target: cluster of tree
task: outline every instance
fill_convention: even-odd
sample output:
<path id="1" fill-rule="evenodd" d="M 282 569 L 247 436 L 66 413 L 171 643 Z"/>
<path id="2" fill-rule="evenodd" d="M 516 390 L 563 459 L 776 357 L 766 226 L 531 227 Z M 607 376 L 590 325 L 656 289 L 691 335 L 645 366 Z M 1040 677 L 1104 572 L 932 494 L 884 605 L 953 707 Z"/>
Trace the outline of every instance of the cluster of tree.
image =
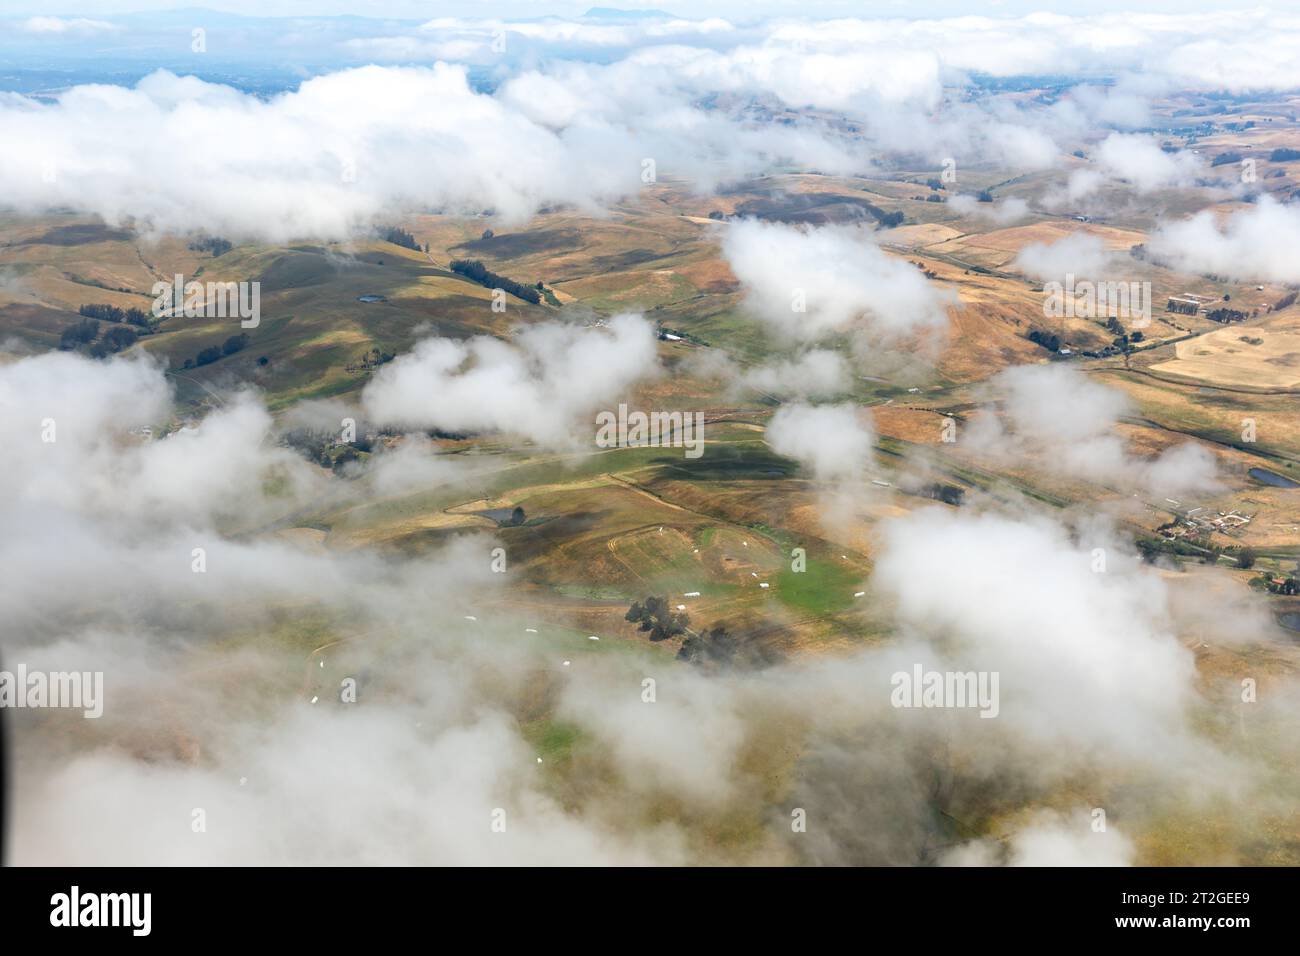
<path id="1" fill-rule="evenodd" d="M 741 644 L 721 625 L 717 625 L 712 628 L 697 635 L 690 635 L 684 640 L 676 656 L 678 660 L 707 668 L 721 669 L 729 666 L 735 661 Z"/>
<path id="2" fill-rule="evenodd" d="M 1243 158 L 1241 153 L 1229 151 L 1218 155 L 1211 162 L 1211 167 L 1215 167 L 1223 165 L 1239 163 Z"/>
<path id="3" fill-rule="evenodd" d="M 1270 155 L 1269 159 L 1273 162 L 1287 162 L 1296 160 L 1300 160 L 1300 150 L 1282 147 L 1273 150 Z"/>
<path id="4" fill-rule="evenodd" d="M 1246 312 L 1221 307 L 1213 310 L 1207 311 L 1206 316 L 1210 320 L 1221 323 L 1226 323 L 1245 320 L 1247 316 Z"/>
<path id="5" fill-rule="evenodd" d="M 374 347 L 366 353 L 359 362 L 353 362 L 346 365 L 344 370 L 351 372 L 370 370 L 393 360 L 396 356 L 391 353 L 382 352 L 378 347 Z"/>
<path id="6" fill-rule="evenodd" d="M 881 208 L 869 202 L 865 202 L 862 207 L 877 221 L 881 228 L 888 229 L 896 227 L 902 224 L 905 218 L 902 211 L 887 212 Z"/>
<path id="7" fill-rule="evenodd" d="M 129 348 L 137 342 L 138 336 L 134 328 L 121 324 L 116 324 L 99 339 L 99 321 L 94 318 L 86 318 L 64 329 L 61 334 L 59 348 L 66 351 L 76 349 L 84 345 L 89 345 L 88 354 L 94 358 L 102 358 Z"/>
<path id="8" fill-rule="evenodd" d="M 1286 308 L 1295 303 L 1298 294 L 1295 290 L 1283 296 L 1279 301 L 1272 306 L 1272 311 L 1277 311 Z"/>
<path id="9" fill-rule="evenodd" d="M 539 304 L 542 297 L 536 288 L 519 283 L 490 271 L 478 260 L 451 260 L 450 267 L 452 271 L 488 288 L 499 288 L 516 297 L 533 304 Z"/>
<path id="10" fill-rule="evenodd" d="M 1029 340 L 1052 352 L 1058 352 L 1061 346 L 1061 337 L 1056 333 L 1039 329 L 1032 329 L 1027 336 Z"/>
<path id="11" fill-rule="evenodd" d="M 689 663 L 707 671 L 715 671 L 737 667 L 756 668 L 772 663 L 777 657 L 754 641 L 738 639 L 721 623 L 697 633 L 688 630 L 689 616 L 683 612 L 673 612 L 666 598 L 650 596 L 643 602 L 633 602 L 625 616 L 626 620 L 639 624 L 639 631 L 649 632 L 649 640 L 658 642 L 682 633 L 686 635 L 676 655 L 677 660 Z"/>
<path id="12" fill-rule="evenodd" d="M 124 325 L 116 325 L 108 330 L 99 341 L 93 344 L 89 350 L 89 354 L 95 358 L 103 358 L 110 354 L 114 354 L 129 348 L 137 342 L 138 336 L 134 329 Z"/>
<path id="13" fill-rule="evenodd" d="M 963 504 L 965 491 L 961 486 L 938 482 L 934 482 L 923 486 L 915 492 L 918 496 L 940 501 L 947 504 L 958 507 Z"/>
<path id="14" fill-rule="evenodd" d="M 1265 574 L 1253 579 L 1250 583 L 1253 588 L 1265 590 L 1273 594 L 1289 596 L 1300 594 L 1300 580 L 1294 577 L 1288 577 L 1279 581 L 1269 575 Z"/>
<path id="15" fill-rule="evenodd" d="M 186 359 L 183 365 L 185 369 L 197 368 L 217 361 L 223 357 L 234 354 L 246 347 L 249 341 L 249 337 L 245 332 L 229 337 L 220 347 L 210 346 L 203 349 L 192 359 Z"/>
<path id="16" fill-rule="evenodd" d="M 224 238 L 216 237 L 201 237 L 189 243 L 188 247 L 191 251 L 210 252 L 213 257 L 218 257 L 228 252 L 233 248 L 233 244 Z"/>
<path id="17" fill-rule="evenodd" d="M 358 452 L 369 453 L 373 450 L 373 443 L 370 438 L 359 435 L 335 455 L 332 450 L 339 446 L 339 435 L 338 431 L 310 429 L 293 429 L 283 434 L 281 440 L 284 445 L 296 451 L 308 460 L 317 462 L 321 467 L 338 470 L 349 461 L 355 460 L 359 457 Z"/>
<path id="18" fill-rule="evenodd" d="M 994 201 L 992 193 L 988 190 L 981 190 L 977 195 L 977 201 L 983 203 L 991 203 Z"/>
<path id="19" fill-rule="evenodd" d="M 779 655 L 752 638 L 739 638 L 731 634 L 725 625 L 720 624 L 698 634 L 690 634 L 683 642 L 676 657 L 707 672 L 741 669 L 758 669 L 779 661 Z"/>
<path id="20" fill-rule="evenodd" d="M 380 237 L 387 242 L 417 251 L 422 251 L 420 245 L 412 234 L 396 226 L 384 228 Z"/>
<path id="21" fill-rule="evenodd" d="M 328 467 L 337 475 L 343 475 L 346 466 L 361 459 L 361 454 L 354 445 L 349 444 L 342 447 L 338 453 L 331 460 L 327 452 L 321 464 Z"/>
<path id="22" fill-rule="evenodd" d="M 689 617 L 686 613 L 673 611 L 665 598 L 650 596 L 643 602 L 633 602 L 625 616 L 625 620 L 639 624 L 639 631 L 649 632 L 651 641 L 661 641 L 685 632 L 689 623 Z"/>
<path id="23" fill-rule="evenodd" d="M 140 309 L 133 307 L 125 309 L 108 304 L 87 304 L 80 307 L 78 311 L 80 315 L 93 319 L 117 323 L 125 323 L 146 328 L 150 326 L 149 315 Z"/>
<path id="24" fill-rule="evenodd" d="M 99 328 L 98 321 L 94 319 L 84 319 L 66 328 L 61 332 L 60 343 L 60 349 L 65 351 L 75 349 L 80 345 L 92 342 L 97 338 Z"/>
<path id="25" fill-rule="evenodd" d="M 1116 316 L 1107 317 L 1105 327 L 1116 336 L 1112 341 L 1112 347 L 1122 351 L 1128 349 L 1132 343 L 1142 342 L 1146 336 L 1141 330 L 1127 331 Z"/>
<path id="26" fill-rule="evenodd" d="M 1179 566 L 1183 558 L 1195 559 L 1209 565 L 1216 564 L 1222 552 L 1220 548 L 1213 545 L 1208 534 L 1186 539 L 1173 539 L 1162 536 L 1156 538 L 1140 537 L 1133 542 L 1145 563 L 1154 563 L 1162 554 Z M 1155 529 L 1159 532 L 1168 532 L 1178 527 L 1179 522 L 1174 519 Z"/>

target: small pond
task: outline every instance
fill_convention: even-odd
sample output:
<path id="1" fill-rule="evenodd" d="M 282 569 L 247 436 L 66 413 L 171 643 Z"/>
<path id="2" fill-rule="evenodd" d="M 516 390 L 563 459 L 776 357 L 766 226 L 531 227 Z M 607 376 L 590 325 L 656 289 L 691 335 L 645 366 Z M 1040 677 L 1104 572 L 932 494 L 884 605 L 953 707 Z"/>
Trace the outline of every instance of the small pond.
<path id="1" fill-rule="evenodd" d="M 1300 488 L 1300 483 L 1284 476 L 1261 468 L 1251 468 L 1248 473 L 1250 477 L 1267 485 L 1280 488 Z"/>

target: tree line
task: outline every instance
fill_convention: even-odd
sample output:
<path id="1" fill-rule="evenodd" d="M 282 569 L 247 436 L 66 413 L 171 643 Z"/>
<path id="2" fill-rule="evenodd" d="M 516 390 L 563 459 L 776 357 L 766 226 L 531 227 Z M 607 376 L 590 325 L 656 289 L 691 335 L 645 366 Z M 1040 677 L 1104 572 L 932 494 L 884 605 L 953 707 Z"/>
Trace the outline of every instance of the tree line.
<path id="1" fill-rule="evenodd" d="M 100 337 L 99 332 L 99 321 L 94 318 L 84 318 L 78 322 L 63 329 L 60 338 L 59 349 L 63 351 L 79 350 L 83 346 L 90 346 L 86 351 L 91 357 L 99 359 L 131 347 L 139 338 L 134 329 L 124 324 L 116 324 Z"/>
<path id="2" fill-rule="evenodd" d="M 92 319 L 116 323 L 125 323 L 145 328 L 149 328 L 151 324 L 149 314 L 136 307 L 125 309 L 109 304 L 87 304 L 80 306 L 78 311 L 80 315 Z"/>
<path id="3" fill-rule="evenodd" d="M 189 369 L 200 367 L 217 361 L 223 357 L 231 355 L 245 348 L 249 341 L 249 337 L 245 332 L 230 336 L 221 346 L 210 346 L 199 351 L 193 359 L 186 358 L 182 368 Z"/>
<path id="4" fill-rule="evenodd" d="M 385 241 L 419 252 L 423 251 L 427 253 L 428 249 L 426 245 L 423 249 L 412 233 L 395 226 L 382 229 L 381 238 Z"/>
<path id="5" fill-rule="evenodd" d="M 224 238 L 216 237 L 201 237 L 187 244 L 190 251 L 210 252 L 213 257 L 218 257 L 228 252 L 233 248 L 233 244 Z"/>
<path id="6" fill-rule="evenodd" d="M 488 288 L 499 288 L 516 297 L 532 304 L 539 304 L 542 297 L 537 288 L 519 283 L 508 278 L 489 271 L 480 260 L 452 260 L 449 267 L 452 271 Z"/>
<path id="7" fill-rule="evenodd" d="M 716 671 L 738 667 L 755 668 L 772 663 L 774 657 L 753 641 L 741 640 L 732 635 L 725 624 L 717 624 L 698 633 L 689 630 L 689 615 L 682 611 L 674 611 L 665 597 L 649 596 L 642 602 L 633 601 L 624 619 L 638 624 L 638 630 L 648 632 L 650 641 L 659 642 L 681 634 L 686 634 L 675 659 L 697 666 L 706 671 Z"/>

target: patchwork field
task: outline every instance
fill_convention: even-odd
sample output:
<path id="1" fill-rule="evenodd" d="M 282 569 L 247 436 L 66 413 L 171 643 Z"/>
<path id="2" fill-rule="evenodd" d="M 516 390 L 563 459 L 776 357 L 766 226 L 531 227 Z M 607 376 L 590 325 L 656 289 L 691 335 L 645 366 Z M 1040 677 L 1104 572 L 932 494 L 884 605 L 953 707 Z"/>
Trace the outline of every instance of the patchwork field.
<path id="1" fill-rule="evenodd" d="M 1152 371 L 1215 385 L 1238 386 L 1264 391 L 1300 388 L 1300 310 L 1293 308 L 1264 319 L 1230 326 L 1176 344 L 1176 360 L 1151 365 Z"/>

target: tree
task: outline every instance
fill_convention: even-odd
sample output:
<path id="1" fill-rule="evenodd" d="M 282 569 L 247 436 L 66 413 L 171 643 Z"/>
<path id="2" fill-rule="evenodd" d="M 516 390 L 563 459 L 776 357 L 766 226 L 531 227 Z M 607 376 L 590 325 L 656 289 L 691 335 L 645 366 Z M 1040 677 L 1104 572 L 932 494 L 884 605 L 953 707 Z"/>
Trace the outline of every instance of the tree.
<path id="1" fill-rule="evenodd" d="M 245 332 L 229 337 L 223 344 L 222 349 L 222 354 L 228 356 L 243 349 L 249 341 L 249 337 Z"/>
<path id="2" fill-rule="evenodd" d="M 1052 352 L 1058 352 L 1061 345 L 1061 341 L 1059 335 L 1045 330 L 1037 329 L 1032 329 L 1027 336 L 1028 339 Z"/>
<path id="3" fill-rule="evenodd" d="M 332 469 L 335 474 L 342 474 L 345 467 L 350 463 L 356 461 L 360 458 L 360 454 L 357 449 L 348 444 L 340 452 L 333 462 Z"/>
<path id="4" fill-rule="evenodd" d="M 188 247 L 191 251 L 209 251 L 214 258 L 220 256 L 233 249 L 232 242 L 220 237 L 204 237 L 191 242 Z"/>
<path id="5" fill-rule="evenodd" d="M 381 238 L 388 242 L 416 251 L 420 251 L 420 246 L 411 233 L 393 225 L 381 231 Z"/>
<path id="6" fill-rule="evenodd" d="M 122 325 L 118 325 L 110 328 L 101 341 L 110 352 L 119 352 L 134 345 L 139 337 L 132 327 Z"/>
<path id="7" fill-rule="evenodd" d="M 511 513 L 510 524 L 512 526 L 519 526 L 524 524 L 526 518 L 524 509 L 520 506 L 516 506 Z"/>
<path id="8" fill-rule="evenodd" d="M 536 288 L 525 285 L 487 270 L 480 260 L 452 260 L 449 267 L 452 271 L 488 288 L 499 288 L 516 297 L 533 304 L 539 304 L 542 297 Z"/>
<path id="9" fill-rule="evenodd" d="M 1241 550 L 1237 556 L 1237 564 L 1240 569 L 1251 569 L 1255 564 L 1257 557 L 1256 553 L 1252 548 L 1246 547 Z"/>
<path id="10" fill-rule="evenodd" d="M 650 640 L 656 642 L 664 640 L 686 631 L 689 624 L 689 616 L 683 612 L 673 612 L 665 598 L 650 596 L 643 602 L 633 602 L 625 616 L 625 620 L 639 624 L 639 631 L 649 632 Z"/>
<path id="11" fill-rule="evenodd" d="M 60 349 L 65 350 L 75 349 L 78 345 L 92 342 L 98 335 L 99 325 L 97 319 L 87 318 L 64 329 L 60 338 Z"/>
<path id="12" fill-rule="evenodd" d="M 691 635 L 684 641 L 677 655 L 677 659 L 701 666 L 720 668 L 734 663 L 739 647 L 737 640 L 729 634 L 724 626 L 719 625 L 698 635 Z"/>

